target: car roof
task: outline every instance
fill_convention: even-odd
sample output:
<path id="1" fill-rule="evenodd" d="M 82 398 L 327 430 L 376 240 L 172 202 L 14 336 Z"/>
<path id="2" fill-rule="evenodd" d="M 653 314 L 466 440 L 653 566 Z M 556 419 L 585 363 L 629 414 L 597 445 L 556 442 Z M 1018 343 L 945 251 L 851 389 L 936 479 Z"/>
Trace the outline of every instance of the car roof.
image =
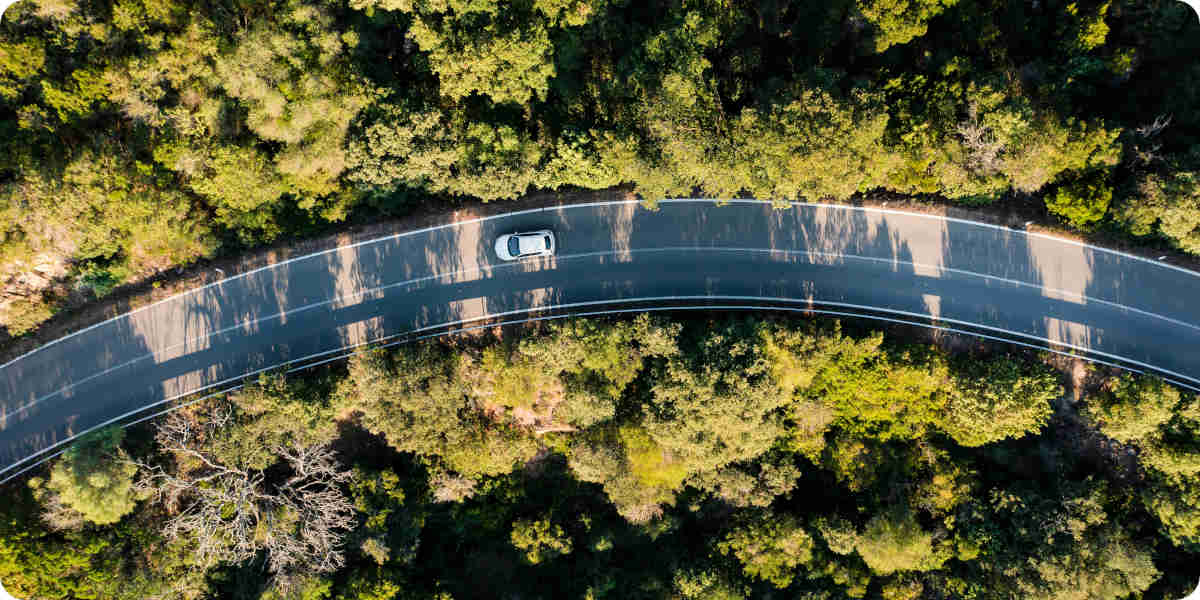
<path id="1" fill-rule="evenodd" d="M 521 250 L 521 254 L 539 253 L 545 251 L 544 234 L 529 234 L 518 236 L 519 244 Z"/>

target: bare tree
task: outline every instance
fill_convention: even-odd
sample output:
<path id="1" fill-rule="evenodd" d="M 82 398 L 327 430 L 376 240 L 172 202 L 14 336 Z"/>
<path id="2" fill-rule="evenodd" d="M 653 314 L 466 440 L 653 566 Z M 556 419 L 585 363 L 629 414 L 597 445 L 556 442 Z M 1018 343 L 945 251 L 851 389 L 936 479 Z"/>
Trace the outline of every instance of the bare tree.
<path id="1" fill-rule="evenodd" d="M 1172 115 L 1161 114 L 1155 117 L 1154 121 L 1136 128 L 1134 132 L 1146 141 L 1146 148 L 1139 143 L 1135 144 L 1135 151 L 1137 159 L 1144 164 L 1148 164 L 1160 158 L 1159 152 L 1162 147 L 1162 143 L 1154 140 L 1171 122 Z"/>
<path id="2" fill-rule="evenodd" d="M 218 406 L 200 423 L 181 412 L 171 413 L 158 428 L 157 439 L 162 449 L 173 453 L 178 467 L 173 470 L 140 462 L 141 476 L 136 484 L 139 490 L 158 499 L 172 515 L 163 530 L 169 538 L 191 540 L 197 564 L 204 569 L 221 562 L 243 562 L 264 551 L 268 568 L 282 592 L 303 574 L 331 572 L 343 565 L 342 535 L 354 525 L 354 507 L 339 486 L 352 476 L 340 467 L 328 445 L 272 447 L 273 451 L 290 467 L 290 475 L 282 481 L 270 481 L 264 472 L 218 461 L 205 446 L 205 442 L 232 421 L 232 406 Z"/>
<path id="3" fill-rule="evenodd" d="M 433 491 L 434 501 L 439 502 L 460 502 L 475 495 L 477 482 L 469 478 L 439 469 L 430 477 L 430 485 Z"/>
<path id="4" fill-rule="evenodd" d="M 1135 129 L 1136 133 L 1145 138 L 1154 137 L 1167 127 L 1170 123 L 1172 119 L 1172 115 L 1161 114 L 1157 116 L 1153 122 L 1139 127 Z"/>
<path id="5" fill-rule="evenodd" d="M 1000 156 L 1004 148 L 1004 144 L 996 139 L 990 130 L 979 122 L 976 106 L 972 105 L 969 109 L 969 119 L 958 125 L 957 132 L 961 136 L 968 155 L 968 168 L 974 171 L 986 174 L 997 172 L 1000 167 Z"/>
<path id="6" fill-rule="evenodd" d="M 43 510 L 41 515 L 44 522 L 52 529 L 62 531 L 82 529 L 86 523 L 83 514 L 73 509 L 64 502 L 59 494 L 40 486 L 34 490 L 34 496 L 42 504 Z"/>

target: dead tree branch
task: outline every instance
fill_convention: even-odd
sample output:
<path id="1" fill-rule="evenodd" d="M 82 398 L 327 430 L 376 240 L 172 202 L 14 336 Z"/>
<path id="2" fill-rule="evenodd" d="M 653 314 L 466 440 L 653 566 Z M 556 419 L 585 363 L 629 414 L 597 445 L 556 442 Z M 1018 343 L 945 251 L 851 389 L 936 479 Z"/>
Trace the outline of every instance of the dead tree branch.
<path id="1" fill-rule="evenodd" d="M 159 500 L 172 514 L 163 531 L 169 538 L 190 540 L 199 565 L 204 569 L 221 562 L 241 563 L 264 551 L 267 567 L 282 588 L 302 573 L 331 573 L 343 564 L 342 542 L 344 534 L 354 526 L 354 508 L 341 487 L 352 475 L 341 467 L 328 445 L 274 447 L 273 451 L 290 467 L 290 474 L 283 482 L 269 482 L 263 472 L 227 464 L 215 457 L 203 442 L 221 433 L 232 420 L 232 411 L 218 407 L 198 424 L 192 417 L 173 412 L 160 426 L 156 437 L 162 449 L 176 456 L 176 469 L 138 462 L 142 475 L 136 483 L 138 490 Z"/>

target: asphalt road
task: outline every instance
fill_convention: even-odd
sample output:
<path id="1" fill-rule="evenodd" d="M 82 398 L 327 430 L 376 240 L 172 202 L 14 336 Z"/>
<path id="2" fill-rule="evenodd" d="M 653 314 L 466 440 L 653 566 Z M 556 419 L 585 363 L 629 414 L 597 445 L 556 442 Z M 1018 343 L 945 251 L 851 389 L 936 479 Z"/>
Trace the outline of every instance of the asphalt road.
<path id="1" fill-rule="evenodd" d="M 703 297 L 735 305 L 769 299 L 775 303 L 853 312 L 869 308 L 904 319 L 935 317 L 938 322 L 1040 344 L 1050 341 L 1085 351 L 1091 356 L 1157 372 L 1185 384 L 1200 385 L 1200 274 L 1102 249 L 989 225 L 900 212 L 804 204 L 781 210 L 750 200 L 719 206 L 708 200 L 665 201 L 655 213 L 632 203 L 605 203 L 533 210 L 421 230 L 293 259 L 177 296 L 53 342 L 0 367 L 0 479 L 78 434 L 187 394 L 240 379 L 244 375 L 289 361 L 335 356 L 343 348 L 403 333 L 552 307 L 579 312 L 638 299 L 672 303 Z M 557 257 L 505 264 L 490 249 L 499 233 L 552 228 L 559 241 Z"/>

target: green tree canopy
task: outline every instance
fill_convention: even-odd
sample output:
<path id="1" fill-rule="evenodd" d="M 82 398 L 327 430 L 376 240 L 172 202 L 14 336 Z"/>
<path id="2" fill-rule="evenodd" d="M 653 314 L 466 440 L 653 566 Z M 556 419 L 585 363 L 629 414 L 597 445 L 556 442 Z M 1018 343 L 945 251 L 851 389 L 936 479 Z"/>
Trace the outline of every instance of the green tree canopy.
<path id="1" fill-rule="evenodd" d="M 1180 400 L 1180 395 L 1177 389 L 1166 384 L 1160 379 L 1149 376 L 1135 376 L 1126 374 L 1113 380 L 1109 393 L 1100 395 L 1088 409 L 1088 413 L 1106 435 L 1124 443 L 1149 441 L 1159 436 L 1159 429 L 1171 419 Z"/>
<path id="2" fill-rule="evenodd" d="M 524 554 L 525 559 L 531 564 L 535 565 L 556 556 L 570 554 L 573 547 L 572 541 L 559 525 L 551 523 L 549 519 L 544 518 L 533 520 L 519 520 L 513 523 L 511 535 L 511 541 L 513 546 Z"/>
<path id="3" fill-rule="evenodd" d="M 955 372 L 955 382 L 945 412 L 939 420 L 938 426 L 945 431 L 959 444 L 965 446 L 978 446 L 1010 438 L 1016 438 L 1040 430 L 1052 413 L 1051 402 L 1062 394 L 1062 389 L 1054 375 L 1046 370 L 1032 370 L 1020 362 L 1007 357 L 998 357 L 989 360 L 971 361 Z"/>
<path id="4" fill-rule="evenodd" d="M 1048 196 L 1046 202 L 1049 210 L 1077 228 L 1086 229 L 1103 219 L 1109 208 L 1113 193 L 1103 178 L 1093 175 L 1060 186 L 1053 196 Z"/>
<path id="5" fill-rule="evenodd" d="M 30 480 L 49 511 L 47 517 L 54 526 L 68 524 L 71 516 L 63 514 L 63 508 L 78 514 L 83 520 L 96 525 L 106 525 L 115 523 L 134 510 L 138 499 L 132 485 L 137 469 L 120 445 L 125 433 L 121 427 L 111 427 L 86 435 L 73 444 L 53 466 L 48 481 Z"/>
<path id="6" fill-rule="evenodd" d="M 862 532 L 857 535 L 854 548 L 874 573 L 885 575 L 900 571 L 921 571 L 937 569 L 949 558 L 935 547 L 932 534 L 922 528 L 911 513 L 890 511 L 874 516 L 866 525 Z"/>
<path id="7" fill-rule="evenodd" d="M 893 45 L 906 43 L 926 33 L 929 20 L 935 17 L 948 8 L 957 4 L 957 0 L 924 0 L 913 2 L 902 0 L 869 0 L 857 2 L 858 8 L 867 19 L 876 29 L 874 44 L 876 52 L 883 52 Z"/>
<path id="8" fill-rule="evenodd" d="M 787 588 L 794 578 L 798 567 L 808 562 L 812 556 L 813 539 L 794 519 L 765 517 L 738 527 L 729 532 L 717 547 L 721 553 L 735 556 L 747 575 L 768 581 L 778 588 Z"/>

